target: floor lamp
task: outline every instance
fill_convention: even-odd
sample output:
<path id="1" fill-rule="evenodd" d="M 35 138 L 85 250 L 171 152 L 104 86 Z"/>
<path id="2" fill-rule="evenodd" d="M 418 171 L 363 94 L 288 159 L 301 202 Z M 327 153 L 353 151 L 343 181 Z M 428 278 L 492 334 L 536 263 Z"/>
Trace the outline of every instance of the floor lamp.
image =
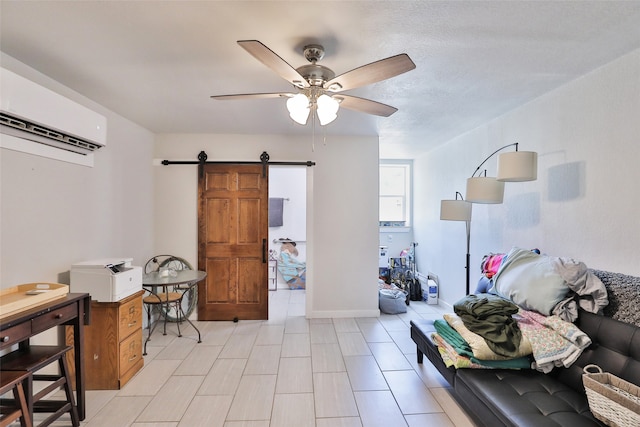
<path id="1" fill-rule="evenodd" d="M 470 294 L 470 225 L 472 208 L 472 204 L 469 202 L 464 200 L 461 193 L 457 192 L 455 200 L 441 200 L 440 220 L 461 221 L 465 221 L 466 227 L 466 294 Z"/>
<path id="2" fill-rule="evenodd" d="M 468 295 L 470 291 L 470 231 L 471 209 L 472 203 L 494 204 L 503 202 L 504 188 L 504 182 L 514 182 L 531 181 L 537 179 L 537 152 L 518 151 L 518 143 L 511 143 L 496 150 L 483 160 L 467 181 L 466 192 L 466 201 L 458 191 L 454 200 L 442 200 L 440 220 L 466 221 L 467 250 L 466 257 L 466 290 Z M 492 157 L 508 147 L 515 147 L 515 151 L 503 153 L 498 156 L 497 167 L 497 177 L 486 177 L 486 169 L 482 177 L 481 167 Z"/>
<path id="3" fill-rule="evenodd" d="M 518 151 L 518 143 L 513 143 L 504 146 L 498 149 L 488 156 L 475 170 L 471 177 L 467 180 L 466 193 L 466 200 L 471 203 L 498 204 L 503 202 L 504 188 L 504 182 L 519 182 L 537 180 L 537 153 L 528 151 Z M 496 177 L 486 177 L 486 169 L 483 176 L 480 175 L 476 176 L 484 164 L 493 156 L 504 149 L 515 145 L 515 151 L 500 154 L 498 157 Z"/>

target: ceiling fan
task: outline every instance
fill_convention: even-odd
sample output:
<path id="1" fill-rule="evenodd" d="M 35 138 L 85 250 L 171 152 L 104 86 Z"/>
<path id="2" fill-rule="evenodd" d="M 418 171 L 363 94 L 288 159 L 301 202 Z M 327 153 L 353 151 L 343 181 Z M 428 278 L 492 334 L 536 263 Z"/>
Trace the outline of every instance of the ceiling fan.
<path id="1" fill-rule="evenodd" d="M 400 54 L 367 64 L 337 76 L 331 69 L 317 63 L 324 55 L 324 47 L 315 43 L 304 47 L 304 56 L 310 63 L 295 69 L 260 41 L 254 40 L 241 40 L 236 42 L 249 53 L 290 83 L 298 90 L 294 93 L 283 92 L 275 93 L 259 93 L 220 95 L 211 96 L 212 99 L 221 100 L 248 99 L 287 98 L 287 105 L 291 118 L 299 124 L 305 125 L 311 111 L 315 110 L 321 125 L 325 125 L 335 120 L 339 107 L 374 115 L 387 117 L 396 112 L 397 108 L 371 100 L 344 94 L 342 92 L 388 79 L 409 71 L 416 67 L 407 54 Z"/>

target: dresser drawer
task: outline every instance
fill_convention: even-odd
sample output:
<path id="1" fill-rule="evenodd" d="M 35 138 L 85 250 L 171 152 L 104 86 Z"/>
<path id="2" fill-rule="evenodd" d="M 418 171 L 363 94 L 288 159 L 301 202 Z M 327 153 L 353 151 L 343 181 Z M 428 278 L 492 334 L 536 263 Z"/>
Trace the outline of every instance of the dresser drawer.
<path id="1" fill-rule="evenodd" d="M 119 348 L 119 376 L 121 377 L 142 359 L 142 329 L 138 329 L 138 331 L 134 333 L 129 337 L 120 343 Z"/>
<path id="2" fill-rule="evenodd" d="M 52 326 L 59 325 L 78 316 L 78 308 L 76 304 L 72 304 L 44 314 L 33 319 L 32 324 L 32 333 L 35 334 L 43 331 L 52 327 Z"/>
<path id="3" fill-rule="evenodd" d="M 0 348 L 3 349 L 28 338 L 31 336 L 31 321 L 27 321 L 11 327 L 4 330 L 0 333 Z"/>
<path id="4" fill-rule="evenodd" d="M 118 307 L 118 313 L 119 325 L 118 323 L 119 332 L 118 336 L 122 339 L 128 336 L 136 330 L 142 328 L 141 320 L 142 318 L 142 297 L 137 297 L 127 302 Z"/>

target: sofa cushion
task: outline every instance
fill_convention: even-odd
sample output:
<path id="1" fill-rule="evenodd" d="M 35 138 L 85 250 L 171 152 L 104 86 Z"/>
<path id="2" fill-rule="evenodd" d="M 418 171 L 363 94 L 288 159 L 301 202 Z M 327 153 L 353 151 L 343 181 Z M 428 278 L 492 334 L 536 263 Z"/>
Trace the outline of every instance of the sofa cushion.
<path id="1" fill-rule="evenodd" d="M 476 370 L 462 369 L 457 372 L 455 382 L 455 390 L 462 395 L 471 393 L 485 405 L 503 425 L 523 427 L 530 426 L 558 426 L 577 427 L 598 426 L 602 425 L 591 415 L 586 397 L 548 375 L 535 371 L 485 370 Z M 495 421 L 482 420 L 487 425 L 497 425 Z"/>
<path id="2" fill-rule="evenodd" d="M 633 325 L 615 320 L 605 316 L 600 316 L 581 310 L 577 326 L 591 337 L 592 343 L 571 367 L 553 371 L 559 380 L 579 391 L 583 391 L 582 377 L 584 365 L 595 364 L 599 366 L 605 371 L 640 386 L 640 328 Z"/>

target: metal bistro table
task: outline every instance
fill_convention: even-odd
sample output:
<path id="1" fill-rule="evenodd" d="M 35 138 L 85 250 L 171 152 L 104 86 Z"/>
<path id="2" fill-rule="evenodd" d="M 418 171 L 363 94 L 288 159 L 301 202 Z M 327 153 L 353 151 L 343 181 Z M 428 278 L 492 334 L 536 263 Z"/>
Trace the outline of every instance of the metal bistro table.
<path id="1" fill-rule="evenodd" d="M 147 306 L 147 310 L 149 322 L 147 326 L 149 330 L 148 336 L 144 344 L 144 350 L 143 355 L 147 354 L 146 350 L 147 344 L 160 319 L 154 322 L 152 327 L 150 317 L 151 309 L 156 305 L 164 305 L 165 313 L 171 309 L 171 305 L 175 305 L 177 317 L 178 336 L 181 337 L 180 324 L 182 319 L 186 320 L 198 333 L 198 343 L 201 343 L 201 334 L 197 327 L 184 314 L 182 307 L 182 300 L 185 290 L 185 286 L 189 288 L 195 285 L 206 277 L 207 273 L 203 271 L 191 270 L 171 270 L 168 275 L 164 275 L 159 271 L 148 273 L 143 275 L 143 286 L 150 294 L 142 300 Z M 164 322 L 164 331 L 163 335 L 166 335 L 166 316 Z M 178 286 L 182 287 L 180 291 L 172 291 Z"/>

